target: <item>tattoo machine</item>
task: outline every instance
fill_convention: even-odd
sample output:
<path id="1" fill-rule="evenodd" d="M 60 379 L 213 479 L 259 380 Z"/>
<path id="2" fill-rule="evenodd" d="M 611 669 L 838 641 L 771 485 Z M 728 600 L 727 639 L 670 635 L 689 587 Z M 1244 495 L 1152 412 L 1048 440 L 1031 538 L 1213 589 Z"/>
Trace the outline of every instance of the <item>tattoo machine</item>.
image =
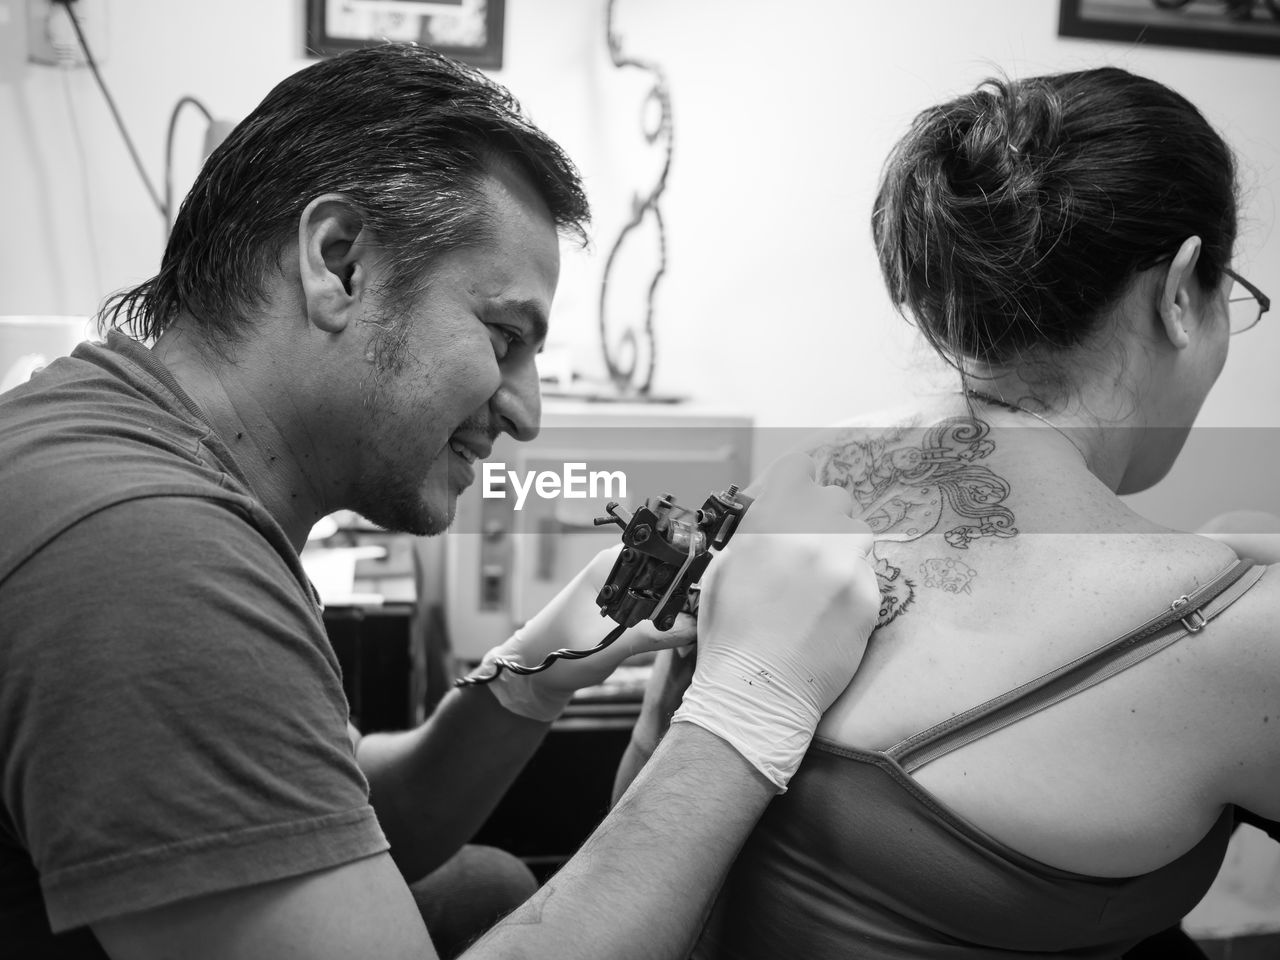
<path id="1" fill-rule="evenodd" d="M 664 632 L 672 627 L 679 612 L 696 612 L 697 584 L 713 556 L 711 550 L 724 549 L 753 500 L 739 493 L 736 484 L 724 491 L 710 494 L 701 509 L 694 511 L 679 507 L 669 494 L 647 502 L 632 515 L 613 501 L 606 506 L 607 517 L 597 518 L 596 525 L 614 523 L 623 529 L 622 539 L 624 546 L 596 600 L 602 611 L 625 629 L 647 619 Z"/>
<path id="2" fill-rule="evenodd" d="M 524 675 L 543 671 L 559 659 L 581 659 L 607 648 L 629 628 L 650 619 L 660 631 L 670 630 L 680 612 L 697 613 L 699 582 L 714 554 L 726 546 L 753 501 L 732 484 L 725 491 L 710 494 L 700 509 L 694 510 L 678 506 L 670 493 L 647 501 L 632 514 L 613 500 L 606 505 L 607 516 L 595 519 L 596 526 L 613 523 L 622 528 L 623 548 L 596 599 L 602 614 L 618 623 L 599 645 L 585 650 L 560 649 L 549 654 L 540 664 L 529 666 L 499 656 L 490 662 L 495 668 L 492 674 L 464 677 L 455 682 L 457 686 L 489 683 L 505 669 Z"/>

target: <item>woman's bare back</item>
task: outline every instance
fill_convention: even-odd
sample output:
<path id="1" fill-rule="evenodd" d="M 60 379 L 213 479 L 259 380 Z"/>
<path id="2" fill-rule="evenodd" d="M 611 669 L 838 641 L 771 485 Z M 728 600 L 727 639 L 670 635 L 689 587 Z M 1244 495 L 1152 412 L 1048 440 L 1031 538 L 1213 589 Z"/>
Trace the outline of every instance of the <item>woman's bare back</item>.
<path id="1" fill-rule="evenodd" d="M 861 515 L 877 534 L 876 559 L 883 597 L 881 621 L 854 682 L 823 719 L 817 736 L 848 746 L 880 750 L 1073 660 L 1151 618 L 1234 563 L 1235 554 L 1215 541 L 1158 527 L 1138 516 L 1088 473 L 1081 459 L 1056 434 L 999 417 L 998 427 L 959 408 L 939 417 L 936 408 L 890 428 L 849 428 L 834 432 L 814 448 L 823 480 L 850 489 Z M 1245 800 L 1252 761 L 1260 783 L 1269 760 L 1236 757 L 1252 723 L 1263 726 L 1265 686 L 1240 703 L 1239 655 L 1257 645 L 1245 635 L 1279 584 L 1264 581 L 1232 613 L 1128 671 L 928 764 L 913 774 L 916 781 L 954 812 L 1015 850 L 1060 869 L 1095 876 L 1133 876 L 1159 867 L 1193 847 L 1220 816 L 1223 802 Z"/>

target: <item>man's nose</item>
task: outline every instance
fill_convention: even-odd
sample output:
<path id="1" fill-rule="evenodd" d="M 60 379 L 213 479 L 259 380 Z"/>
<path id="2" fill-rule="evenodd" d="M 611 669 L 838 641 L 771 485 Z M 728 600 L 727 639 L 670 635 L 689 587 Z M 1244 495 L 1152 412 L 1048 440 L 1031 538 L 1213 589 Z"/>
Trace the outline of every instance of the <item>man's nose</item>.
<path id="1" fill-rule="evenodd" d="M 491 405 L 500 429 L 522 442 L 534 439 L 540 431 L 541 409 L 540 383 L 535 362 L 530 360 L 507 372 L 492 400 Z"/>

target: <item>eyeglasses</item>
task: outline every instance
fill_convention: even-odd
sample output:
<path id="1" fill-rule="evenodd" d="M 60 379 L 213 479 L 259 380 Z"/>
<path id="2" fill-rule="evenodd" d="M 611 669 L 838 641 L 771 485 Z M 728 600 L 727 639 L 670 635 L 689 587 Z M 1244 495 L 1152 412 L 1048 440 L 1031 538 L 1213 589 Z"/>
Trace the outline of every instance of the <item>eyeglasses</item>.
<path id="1" fill-rule="evenodd" d="M 1270 307 L 1270 300 L 1262 291 L 1229 268 L 1224 268 L 1225 274 L 1235 281 L 1229 293 L 1228 302 L 1231 335 L 1236 335 L 1254 327 Z"/>

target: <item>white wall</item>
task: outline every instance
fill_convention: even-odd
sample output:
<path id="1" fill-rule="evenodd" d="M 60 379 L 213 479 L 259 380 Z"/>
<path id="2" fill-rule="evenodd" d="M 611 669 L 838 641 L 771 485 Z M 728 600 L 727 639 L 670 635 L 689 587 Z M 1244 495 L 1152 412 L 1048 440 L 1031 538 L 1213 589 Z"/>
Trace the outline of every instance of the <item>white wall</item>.
<path id="1" fill-rule="evenodd" d="M 663 64 L 675 99 L 676 157 L 666 201 L 670 262 L 658 302 L 659 388 L 754 413 L 761 424 L 807 426 L 902 401 L 934 366 L 884 296 L 869 237 L 868 216 L 881 160 L 917 111 L 1002 69 L 1016 76 L 1112 63 L 1166 82 L 1195 101 L 1240 152 L 1246 202 L 1238 265 L 1265 290 L 1280 295 L 1280 238 L 1276 228 L 1280 187 L 1280 59 L 1056 38 L 1057 0 L 787 0 L 619 0 L 619 25 L 627 51 Z M 31 66 L 18 82 L 0 86 L 0 313 L 89 313 L 105 291 L 148 277 L 160 259 L 162 231 L 88 72 Z M 600 371 L 593 326 L 604 254 L 628 210 L 632 191 L 652 183 L 653 151 L 642 143 L 638 119 L 646 79 L 613 70 L 604 45 L 604 0 L 507 0 L 506 66 L 497 74 L 580 163 L 598 216 L 594 251 L 567 255 L 552 337 L 570 344 L 583 367 Z M 303 65 L 301 0 L 93 0 L 107 3 L 107 78 L 154 177 L 159 179 L 167 114 L 182 93 L 197 94 L 222 116 L 243 117 L 272 84 Z M 1280 426 L 1280 313 L 1239 341 L 1202 424 Z M 193 113 L 180 132 L 179 191 L 193 177 L 201 127 Z"/>

